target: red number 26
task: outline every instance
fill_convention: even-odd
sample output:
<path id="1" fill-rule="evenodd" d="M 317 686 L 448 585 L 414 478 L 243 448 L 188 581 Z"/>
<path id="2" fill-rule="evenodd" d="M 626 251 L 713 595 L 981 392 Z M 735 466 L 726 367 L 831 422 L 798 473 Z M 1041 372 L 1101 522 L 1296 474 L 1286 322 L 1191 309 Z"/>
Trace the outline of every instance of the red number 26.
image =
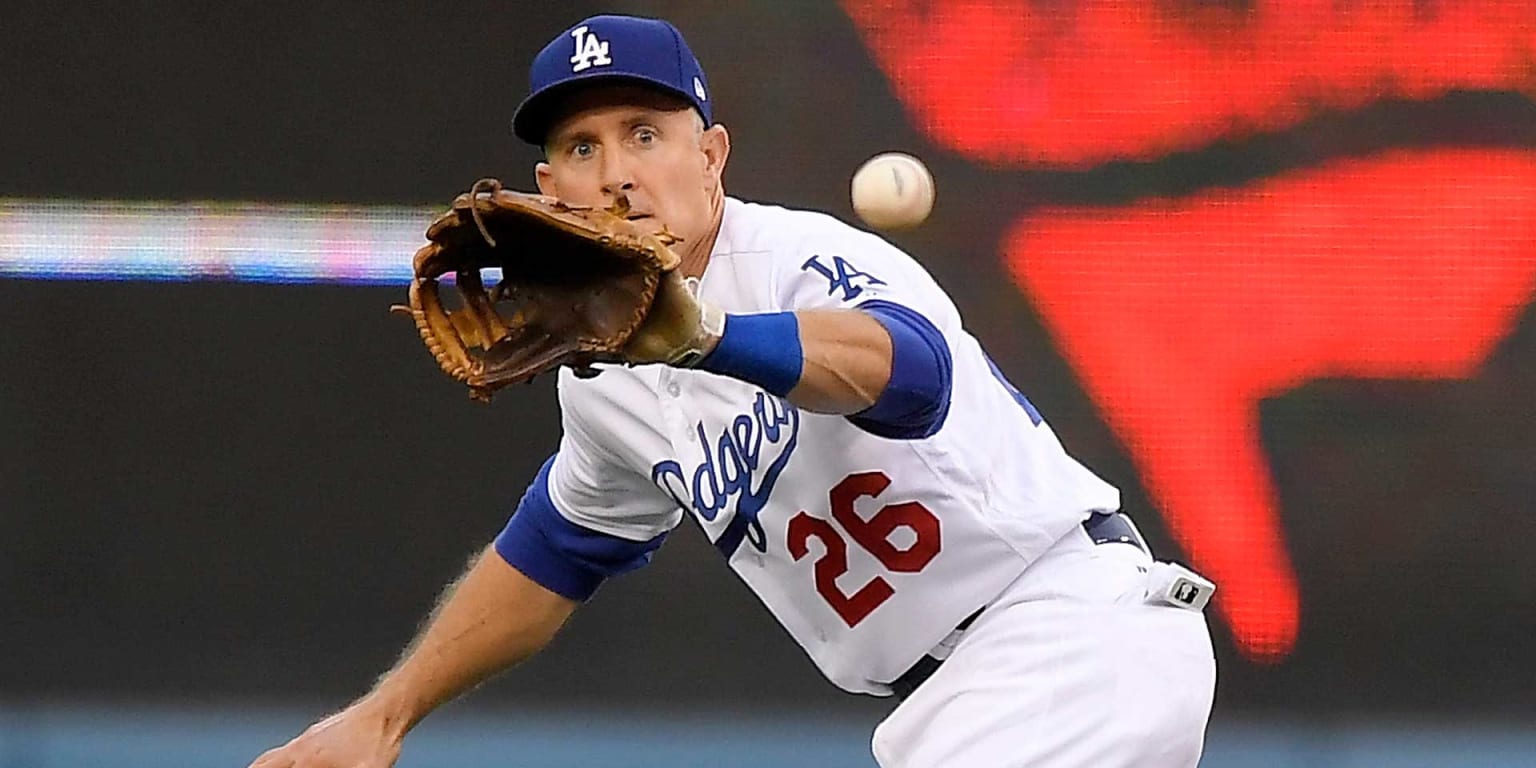
<path id="1" fill-rule="evenodd" d="M 834 486 L 829 493 L 831 514 L 853 540 L 891 572 L 916 573 L 926 567 L 941 550 L 940 519 L 919 502 L 911 501 L 883 506 L 866 521 L 855 512 L 854 503 L 863 496 L 876 497 L 890 485 L 890 478 L 881 471 L 853 473 Z M 821 540 L 825 550 L 814 566 L 814 578 L 817 591 L 851 629 L 893 595 L 895 590 L 885 578 L 877 576 L 851 594 L 845 593 L 835 581 L 848 571 L 848 545 L 842 534 L 830 522 L 801 511 L 788 522 L 787 547 L 794 560 L 798 561 L 807 556 L 809 539 Z M 907 547 L 901 549 L 891 542 L 890 537 L 897 528 L 908 528 L 915 537 Z"/>

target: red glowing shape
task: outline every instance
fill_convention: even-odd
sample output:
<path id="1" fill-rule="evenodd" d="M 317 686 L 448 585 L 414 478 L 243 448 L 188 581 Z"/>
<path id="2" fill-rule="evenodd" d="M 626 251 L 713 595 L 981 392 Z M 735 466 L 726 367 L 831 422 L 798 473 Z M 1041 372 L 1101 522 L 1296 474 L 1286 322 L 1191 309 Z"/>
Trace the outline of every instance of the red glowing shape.
<path id="1" fill-rule="evenodd" d="M 1231 191 L 1115 209 L 1042 209 L 1018 223 L 1007 244 L 1012 269 L 1040 309 L 1087 389 L 1126 444 L 1177 537 L 1197 562 L 1224 583 L 1217 599 L 1241 648 L 1256 658 L 1280 659 L 1294 644 L 1301 609 L 1255 424 L 1258 401 L 1318 376 L 1455 377 L 1467 375 L 1507 330 L 1536 280 L 1536 168 L 1531 153 L 1446 151 L 1340 163 Z M 975 160 L 1002 165 L 1088 166 L 1112 159 L 1150 159 L 1260 130 L 1283 130 L 1323 110 L 1344 111 L 1385 98 L 1432 99 L 1455 89 L 1536 91 L 1536 0 L 1333 2 L 1329 0 L 1257 0 L 1239 8 L 1152 0 L 1084 0 L 1051 4 L 1025 0 L 842 0 L 849 14 L 918 125 L 932 141 Z"/>
<path id="2" fill-rule="evenodd" d="M 1217 603 L 1243 649 L 1255 658 L 1277 660 L 1291 649 L 1299 626 L 1299 603 L 1257 425 L 1258 403 L 1309 380 L 1326 377 L 1457 378 L 1470 376 L 1511 328 L 1536 288 L 1536 152 L 1443 150 L 1431 153 L 1396 153 L 1291 173 L 1245 187 L 1119 208 L 1037 209 L 1016 223 L 1004 243 L 1010 267 L 1090 394 L 1128 449 L 1148 489 L 1195 565 L 1218 582 Z"/>
<path id="3" fill-rule="evenodd" d="M 1032 2 L 1028 0 L 843 0 L 843 4 L 917 124 L 938 144 L 993 164 L 1078 166 L 1116 158 L 1146 159 L 1202 146 L 1217 138 L 1291 126 L 1321 109 L 1346 110 L 1384 98 L 1430 99 L 1452 90 L 1536 89 L 1536 0 L 1506 0 L 1338 2 L 1331 0 L 1254 0 L 1249 8 L 1222 8 L 1210 3 L 1155 0 L 1083 0 L 1079 2 Z"/>

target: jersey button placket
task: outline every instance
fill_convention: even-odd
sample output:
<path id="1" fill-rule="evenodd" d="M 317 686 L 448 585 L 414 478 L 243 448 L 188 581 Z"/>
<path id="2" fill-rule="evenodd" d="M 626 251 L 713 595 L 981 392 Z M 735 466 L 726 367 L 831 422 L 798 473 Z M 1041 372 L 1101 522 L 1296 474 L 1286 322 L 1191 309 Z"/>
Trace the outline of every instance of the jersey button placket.
<path id="1" fill-rule="evenodd" d="M 674 447 L 680 456 L 682 445 L 695 443 L 697 439 L 693 431 L 685 410 L 685 404 L 682 398 L 683 388 L 677 377 L 677 372 L 670 369 L 663 369 L 658 380 L 658 401 L 664 425 Z"/>

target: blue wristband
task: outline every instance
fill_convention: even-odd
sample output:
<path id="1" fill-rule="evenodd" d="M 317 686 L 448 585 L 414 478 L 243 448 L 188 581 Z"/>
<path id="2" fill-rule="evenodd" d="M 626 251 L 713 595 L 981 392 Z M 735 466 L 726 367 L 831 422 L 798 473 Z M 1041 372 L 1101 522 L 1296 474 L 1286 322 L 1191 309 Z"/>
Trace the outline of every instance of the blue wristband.
<path id="1" fill-rule="evenodd" d="M 699 369 L 753 383 L 775 396 L 784 397 L 799 383 L 803 367 L 803 352 L 798 329 L 798 321 L 793 311 L 761 314 L 727 314 L 721 338 L 713 350 L 695 366 Z"/>

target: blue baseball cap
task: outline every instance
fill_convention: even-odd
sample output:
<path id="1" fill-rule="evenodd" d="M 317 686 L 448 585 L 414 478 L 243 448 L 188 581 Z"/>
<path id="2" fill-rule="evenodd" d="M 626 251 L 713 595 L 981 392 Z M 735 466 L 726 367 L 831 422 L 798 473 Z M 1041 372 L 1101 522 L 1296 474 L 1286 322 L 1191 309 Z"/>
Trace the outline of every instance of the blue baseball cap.
<path id="1" fill-rule="evenodd" d="M 554 112 L 563 97 L 583 85 L 602 83 L 631 83 L 651 87 L 684 100 L 700 113 L 706 126 L 712 125 L 712 112 L 703 69 L 677 29 L 664 20 L 618 15 L 599 15 L 583 20 L 556 37 L 537 54 L 530 68 L 530 93 L 517 108 L 511 125 L 515 135 L 529 143 L 541 146 L 555 116 Z"/>

